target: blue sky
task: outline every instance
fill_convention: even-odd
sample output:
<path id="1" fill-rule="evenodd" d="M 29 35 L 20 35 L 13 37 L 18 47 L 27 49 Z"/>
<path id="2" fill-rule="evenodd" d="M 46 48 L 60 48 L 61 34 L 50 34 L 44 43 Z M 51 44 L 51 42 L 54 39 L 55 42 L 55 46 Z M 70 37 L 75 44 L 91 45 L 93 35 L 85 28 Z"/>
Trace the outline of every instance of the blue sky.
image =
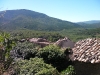
<path id="1" fill-rule="evenodd" d="M 90 20 L 100 20 L 100 0 L 0 0 L 0 9 L 1 11 L 4 10 L 20 9 L 27 9 L 43 13 L 49 16 L 57 18 L 64 20 L 70 21 L 73 22 L 87 21 Z"/>

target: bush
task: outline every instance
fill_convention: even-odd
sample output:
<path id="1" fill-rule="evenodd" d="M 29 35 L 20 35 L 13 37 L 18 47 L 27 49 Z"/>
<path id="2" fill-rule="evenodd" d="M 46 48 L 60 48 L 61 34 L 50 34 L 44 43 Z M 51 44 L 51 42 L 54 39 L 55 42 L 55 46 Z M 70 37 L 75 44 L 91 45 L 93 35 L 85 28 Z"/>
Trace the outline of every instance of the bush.
<path id="1" fill-rule="evenodd" d="M 38 50 L 36 49 L 34 44 L 32 43 L 25 42 L 23 43 L 18 43 L 15 48 L 11 51 L 11 54 L 13 58 L 18 58 L 29 59 L 35 57 L 36 54 Z"/>
<path id="2" fill-rule="evenodd" d="M 15 68 L 16 73 L 14 74 L 17 75 L 60 75 L 58 71 L 50 65 L 45 63 L 44 62 L 42 58 L 32 58 L 29 60 L 22 60 L 18 62 Z"/>
<path id="3" fill-rule="evenodd" d="M 70 65 L 66 68 L 67 69 L 63 71 L 62 70 L 61 75 L 74 75 L 75 74 L 74 69 L 75 68 L 71 65 Z"/>
<path id="4" fill-rule="evenodd" d="M 11 35 L 3 32 L 1 33 L 0 34 L 0 75 L 2 75 L 3 72 L 8 69 L 12 61 L 11 57 L 10 56 L 10 52 L 15 45 L 15 44 L 14 40 L 9 36 Z"/>
<path id="5" fill-rule="evenodd" d="M 61 49 L 59 47 L 51 45 L 50 45 L 48 46 L 47 46 L 43 48 L 40 50 L 39 51 L 37 54 L 38 57 L 43 58 L 46 63 L 51 64 L 53 64 L 51 65 L 57 68 L 57 70 L 59 70 L 60 71 L 66 68 L 67 65 L 64 64 L 67 64 L 66 56 L 62 50 L 61 52 Z"/>

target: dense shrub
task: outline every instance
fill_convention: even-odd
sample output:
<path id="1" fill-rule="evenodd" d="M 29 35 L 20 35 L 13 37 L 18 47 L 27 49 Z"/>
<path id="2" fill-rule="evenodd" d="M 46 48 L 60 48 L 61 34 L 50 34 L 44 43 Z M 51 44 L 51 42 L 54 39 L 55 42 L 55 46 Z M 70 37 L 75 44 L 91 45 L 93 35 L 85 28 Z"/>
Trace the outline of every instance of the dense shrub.
<path id="1" fill-rule="evenodd" d="M 14 41 L 10 36 L 11 35 L 3 32 L 1 32 L 0 35 L 0 75 L 2 75 L 3 72 L 8 69 L 12 61 L 11 57 L 10 56 L 10 50 L 15 46 L 15 42 Z"/>
<path id="2" fill-rule="evenodd" d="M 29 59 L 33 57 L 35 57 L 36 53 L 37 53 L 37 49 L 36 49 L 34 44 L 32 43 L 25 42 L 23 43 L 18 43 L 15 48 L 11 51 L 11 54 L 13 58 L 18 58 Z"/>
<path id="3" fill-rule="evenodd" d="M 75 75 L 74 68 L 72 65 L 69 65 L 65 70 L 61 72 L 61 75 Z"/>
<path id="4" fill-rule="evenodd" d="M 29 60 L 22 60 L 18 62 L 16 67 L 15 68 L 15 73 L 16 71 L 15 75 L 60 75 L 58 71 L 50 65 L 45 63 L 44 62 L 42 58 L 32 58 Z"/>
<path id="5" fill-rule="evenodd" d="M 51 64 L 53 64 L 51 65 L 55 67 L 60 71 L 66 68 L 67 66 L 68 59 L 67 61 L 66 56 L 62 50 L 61 52 L 61 49 L 59 47 L 51 45 L 50 45 L 48 46 L 47 46 L 43 48 L 40 50 L 39 51 L 37 54 L 38 57 L 43 58 L 46 63 Z"/>

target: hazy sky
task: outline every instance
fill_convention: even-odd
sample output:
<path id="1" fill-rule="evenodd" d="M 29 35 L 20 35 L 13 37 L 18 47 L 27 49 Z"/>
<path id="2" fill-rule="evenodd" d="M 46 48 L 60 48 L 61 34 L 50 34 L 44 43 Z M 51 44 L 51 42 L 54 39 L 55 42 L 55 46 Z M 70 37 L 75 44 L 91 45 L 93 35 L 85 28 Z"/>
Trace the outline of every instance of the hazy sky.
<path id="1" fill-rule="evenodd" d="M 90 20 L 100 20 L 100 0 L 0 0 L 0 9 L 1 11 L 4 10 L 20 9 L 27 9 L 43 13 L 49 16 L 57 18 L 64 20 L 70 21 L 73 22 L 85 21 Z"/>

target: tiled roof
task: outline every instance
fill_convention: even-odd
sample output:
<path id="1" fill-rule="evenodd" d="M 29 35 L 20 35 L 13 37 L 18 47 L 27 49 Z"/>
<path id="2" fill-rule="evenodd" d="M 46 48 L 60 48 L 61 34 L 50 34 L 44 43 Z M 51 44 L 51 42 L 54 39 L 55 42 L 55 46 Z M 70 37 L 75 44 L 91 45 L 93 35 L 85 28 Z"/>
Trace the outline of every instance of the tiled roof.
<path id="1" fill-rule="evenodd" d="M 73 50 L 73 60 L 76 61 L 76 60 L 84 62 L 98 63 L 100 63 L 100 39 L 93 38 L 89 38 L 87 39 L 81 40 L 77 42 L 72 50 Z"/>

